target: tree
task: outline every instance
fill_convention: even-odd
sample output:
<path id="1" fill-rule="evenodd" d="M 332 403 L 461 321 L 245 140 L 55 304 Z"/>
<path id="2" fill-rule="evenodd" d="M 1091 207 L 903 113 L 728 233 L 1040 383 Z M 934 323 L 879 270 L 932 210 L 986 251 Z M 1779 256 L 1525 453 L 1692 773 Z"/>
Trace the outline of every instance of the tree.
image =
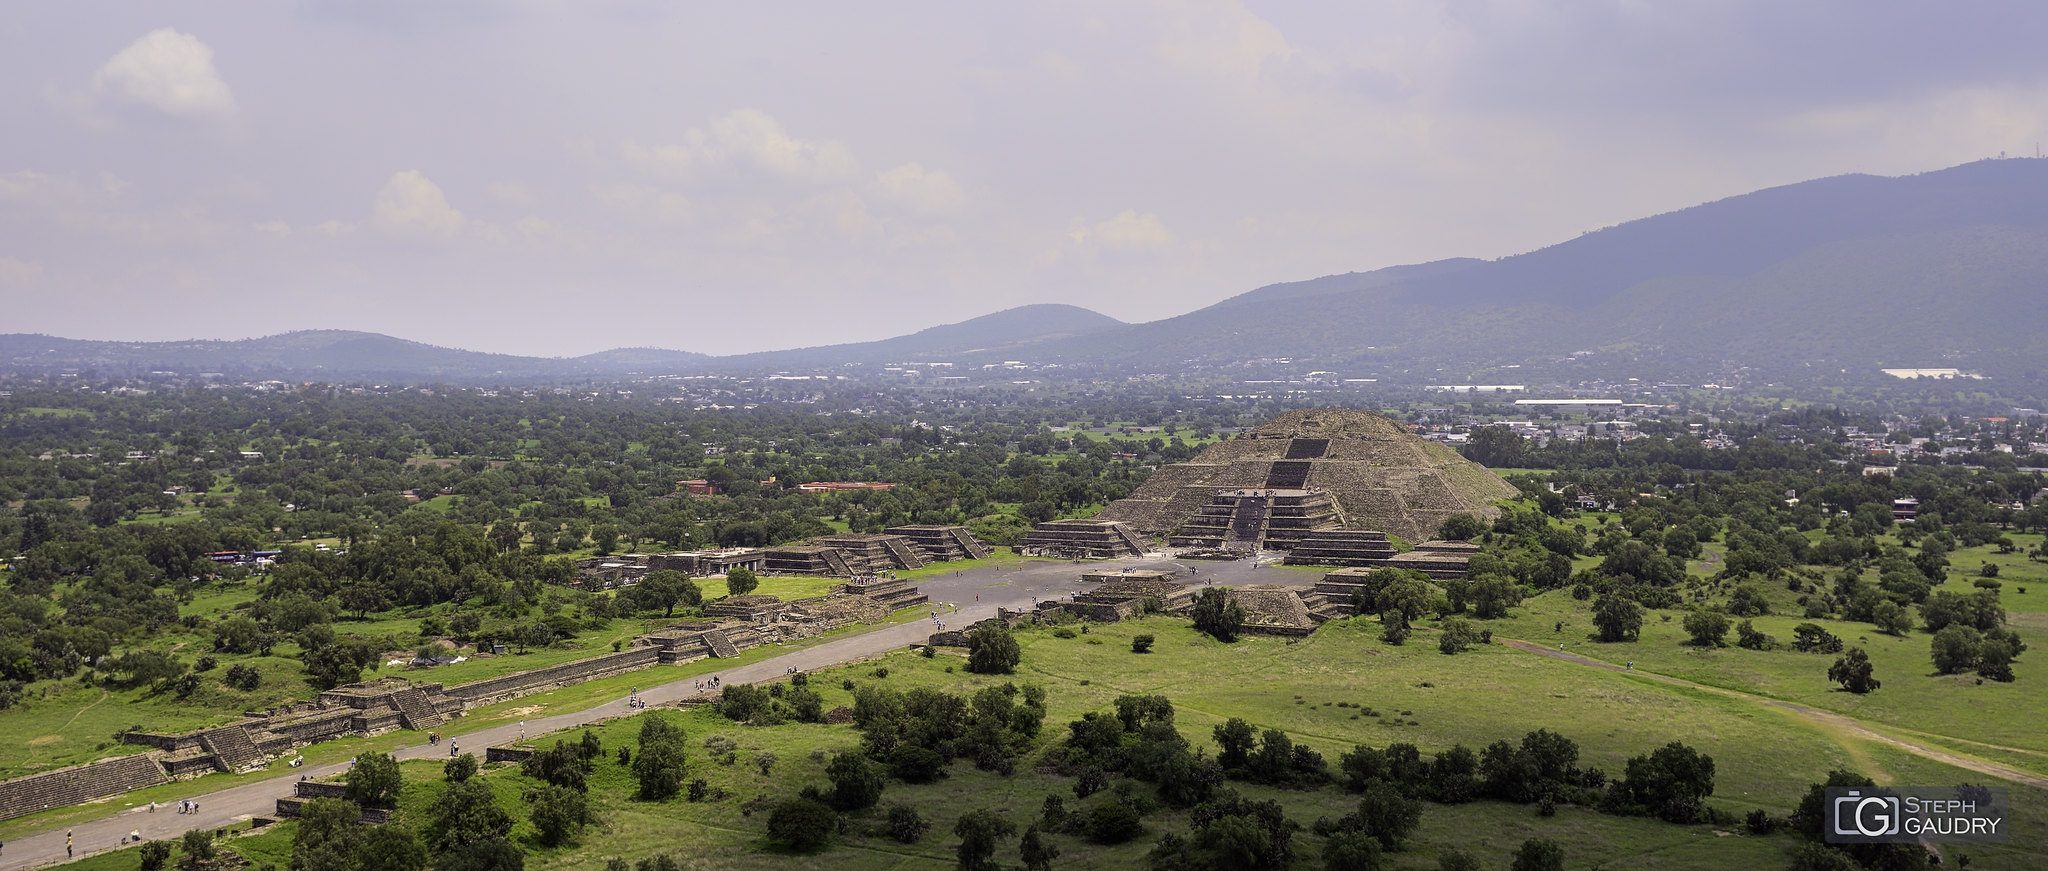
<path id="1" fill-rule="evenodd" d="M 1843 648 L 1843 641 L 1817 624 L 1811 623 L 1802 623 L 1795 626 L 1793 648 L 1801 652 L 1820 653 L 1840 653 Z"/>
<path id="2" fill-rule="evenodd" d="M 1053 861 L 1059 857 L 1060 851 L 1056 845 L 1041 835 L 1038 826 L 1034 824 L 1026 828 L 1020 843 L 1020 856 L 1027 871 L 1050 871 Z"/>
<path id="3" fill-rule="evenodd" d="M 358 871 L 420 871 L 427 866 L 428 853 L 411 829 L 398 825 L 370 826 L 363 838 Z"/>
<path id="4" fill-rule="evenodd" d="M 1191 616 L 1195 630 L 1209 635 L 1224 643 L 1234 643 L 1248 616 L 1242 606 L 1230 597 L 1226 588 L 1216 587 L 1205 587 L 1197 598 Z"/>
<path id="5" fill-rule="evenodd" d="M 1564 853 L 1562 847 L 1554 841 L 1539 838 L 1525 840 L 1518 849 L 1511 867 L 1511 871 L 1564 871 Z"/>
<path id="6" fill-rule="evenodd" d="M 530 818 L 543 844 L 552 847 L 572 842 L 587 823 L 592 822 L 592 815 L 584 792 L 560 785 L 550 785 L 536 798 Z"/>
<path id="7" fill-rule="evenodd" d="M 1736 645 L 1744 649 L 1759 650 L 1769 650 L 1775 647 L 1775 640 L 1770 636 L 1755 628 L 1750 620 L 1746 619 L 1736 626 L 1738 639 Z"/>
<path id="8" fill-rule="evenodd" d="M 1713 759 L 1679 742 L 1672 742 L 1648 755 L 1631 758 L 1627 763 L 1624 777 L 1617 790 L 1626 801 L 1669 822 L 1688 823 L 1696 821 L 1705 811 L 1703 801 L 1714 789 L 1715 767 Z"/>
<path id="9" fill-rule="evenodd" d="M 500 836 L 483 840 L 462 851 L 439 856 L 435 866 L 436 871 L 524 871 L 524 853 L 507 839 Z"/>
<path id="10" fill-rule="evenodd" d="M 1932 638 L 1930 650 L 1933 663 L 1939 674 L 1952 674 L 1971 670 L 1977 666 L 1981 641 L 1981 634 L 1972 627 L 1959 624 L 1951 624 L 1936 632 Z"/>
<path id="11" fill-rule="evenodd" d="M 1509 609 L 1522 601 L 1523 591 L 1513 578 L 1505 575 L 1488 573 L 1478 576 L 1467 585 L 1465 596 L 1470 602 L 1474 615 L 1481 619 L 1495 619 L 1507 616 Z"/>
<path id="12" fill-rule="evenodd" d="M 1226 771 L 1241 771 L 1248 766 L 1256 738 L 1254 729 L 1247 721 L 1234 717 L 1213 728 L 1213 736 L 1219 746 L 1217 761 Z"/>
<path id="13" fill-rule="evenodd" d="M 140 871 L 161 871 L 172 852 L 171 844 L 167 841 L 158 840 L 145 842 L 139 850 L 140 862 Z"/>
<path id="14" fill-rule="evenodd" d="M 469 753 L 465 753 L 450 759 L 444 764 L 444 778 L 451 782 L 459 782 L 464 781 L 475 775 L 478 769 L 478 763 L 476 757 Z"/>
<path id="15" fill-rule="evenodd" d="M 495 839 L 502 840 L 513 828 L 516 820 L 497 803 L 494 791 L 480 779 L 472 779 L 447 784 L 428 810 L 428 820 L 423 832 L 431 850 L 444 866 L 451 857 L 468 853 Z"/>
<path id="16" fill-rule="evenodd" d="M 738 596 L 749 594 L 758 588 L 759 582 L 758 578 L 753 571 L 744 567 L 734 567 L 727 574 L 727 586 L 729 595 Z"/>
<path id="17" fill-rule="evenodd" d="M 1402 577 L 1387 584 L 1375 595 L 1374 608 L 1381 616 L 1383 623 L 1398 624 L 1404 628 L 1410 626 L 1411 622 L 1429 610 L 1433 595 L 1428 583 L 1404 573 Z"/>
<path id="18" fill-rule="evenodd" d="M 1473 539 L 1489 531 L 1487 523 L 1470 514 L 1458 513 L 1445 518 L 1438 529 L 1438 538 L 1448 541 L 1463 541 Z"/>
<path id="19" fill-rule="evenodd" d="M 1332 834 L 1326 841 L 1323 852 L 1325 871 L 1378 871 L 1382 866 L 1383 848 L 1377 838 L 1365 833 L 1353 833 L 1340 831 Z M 1469 515 L 1455 515 L 1454 517 L 1464 517 Z"/>
<path id="20" fill-rule="evenodd" d="M 679 792 L 688 771 L 683 731 L 662 715 L 650 714 L 644 716 L 639 738 L 639 752 L 633 757 L 632 766 L 639 785 L 639 797 L 644 800 L 658 801 L 673 797 Z"/>
<path id="21" fill-rule="evenodd" d="M 1593 620 L 1601 641 L 1610 643 L 1636 640 L 1640 633 L 1644 611 L 1634 600 L 1616 593 L 1601 594 L 1595 604 Z"/>
<path id="22" fill-rule="evenodd" d="M 1136 811 L 1124 804 L 1112 801 L 1097 805 L 1089 811 L 1084 826 L 1085 834 L 1092 842 L 1103 845 L 1126 843 L 1144 832 L 1142 820 Z"/>
<path id="23" fill-rule="evenodd" d="M 1156 640 L 1154 635 L 1148 634 L 1140 634 L 1133 637 L 1132 642 L 1132 648 L 1133 652 L 1142 654 L 1150 652 Z"/>
<path id="24" fill-rule="evenodd" d="M 843 812 L 861 810 L 875 805 L 882 795 L 886 782 L 886 776 L 882 767 L 859 752 L 843 752 L 834 756 L 826 772 L 833 785 L 828 801 L 834 809 Z"/>
<path id="25" fill-rule="evenodd" d="M 643 609 L 662 608 L 666 617 L 673 617 L 675 607 L 680 604 L 686 607 L 700 607 L 703 600 L 702 591 L 693 580 L 679 571 L 665 569 L 647 573 L 633 590 L 634 601 Z"/>
<path id="26" fill-rule="evenodd" d="M 1000 865 L 993 858 L 998 842 L 1016 832 L 1014 824 L 991 810 L 982 808 L 969 811 L 957 821 L 952 832 L 962 840 L 956 851 L 958 871 L 999 871 Z"/>
<path id="27" fill-rule="evenodd" d="M 909 844 L 918 842 L 931 829 L 931 823 L 922 817 L 913 806 L 905 804 L 893 804 L 885 815 L 891 837 L 900 843 Z"/>
<path id="28" fill-rule="evenodd" d="M 829 842 L 837 824 L 837 816 L 831 808 L 809 797 L 799 796 L 779 802 L 771 811 L 767 825 L 769 840 L 782 848 L 796 852 L 810 852 L 820 849 Z"/>
<path id="29" fill-rule="evenodd" d="M 344 777 L 348 799 L 363 807 L 390 809 L 395 808 L 402 789 L 401 773 L 397 761 L 391 755 L 380 753 L 370 753 L 358 756 Z"/>
<path id="30" fill-rule="evenodd" d="M 1870 663 L 1870 654 L 1866 654 L 1863 648 L 1849 648 L 1849 654 L 1840 658 L 1831 666 L 1827 666 L 1827 678 L 1839 683 L 1842 689 L 1856 695 L 1863 695 L 1880 687 L 1880 682 L 1872 674 Z"/>
<path id="31" fill-rule="evenodd" d="M 1012 674 L 1021 659 L 1021 649 L 1006 627 L 992 624 L 977 627 L 968 633 L 967 641 L 968 653 L 967 671 L 980 674 Z"/>
<path id="32" fill-rule="evenodd" d="M 1450 617 L 1443 620 L 1440 629 L 1439 644 L 1440 652 L 1448 655 L 1461 652 L 1479 643 L 1481 637 L 1480 632 L 1469 620 L 1457 617 Z"/>
<path id="33" fill-rule="evenodd" d="M 1894 636 L 1903 637 L 1912 630 L 1914 622 L 1911 612 L 1896 602 L 1887 599 L 1879 602 L 1873 607 L 1871 616 L 1872 622 L 1880 631 Z"/>
<path id="34" fill-rule="evenodd" d="M 305 803 L 301 808 L 298 828 L 293 837 L 291 866 L 294 871 L 352 871 L 356 866 L 355 856 L 361 847 L 364 828 L 360 822 L 361 810 L 357 804 L 342 799 L 316 798 Z"/>
<path id="35" fill-rule="evenodd" d="M 1404 796 L 1392 785 L 1382 780 L 1374 780 L 1366 788 L 1356 811 L 1361 831 L 1377 839 L 1384 850 L 1391 852 L 1400 850 L 1402 843 L 1419 822 L 1422 811 L 1421 803 Z"/>
<path id="36" fill-rule="evenodd" d="M 1683 626 L 1695 646 L 1717 648 L 1725 645 L 1725 639 L 1730 627 L 1729 621 L 1726 616 L 1715 612 L 1703 610 L 1695 610 L 1686 615 Z"/>

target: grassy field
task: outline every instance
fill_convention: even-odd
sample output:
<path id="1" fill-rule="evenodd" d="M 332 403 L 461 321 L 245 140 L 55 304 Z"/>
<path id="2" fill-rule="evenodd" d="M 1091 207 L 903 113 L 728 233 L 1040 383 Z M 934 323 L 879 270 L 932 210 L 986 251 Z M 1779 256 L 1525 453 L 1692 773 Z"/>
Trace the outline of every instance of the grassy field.
<path id="1" fill-rule="evenodd" d="M 1830 768 L 1850 766 L 1888 783 L 1980 782 L 1984 779 L 1894 750 L 1817 730 L 1781 711 L 1623 674 L 1589 669 L 1498 646 L 1446 658 L 1429 645 L 1383 646 L 1371 625 L 1334 624 L 1300 643 L 1259 637 L 1226 646 L 1194 633 L 1183 621 L 1157 617 L 1062 640 L 1041 629 L 1019 634 L 1025 657 L 1016 681 L 1043 684 L 1050 692 L 1044 746 L 1065 733 L 1064 724 L 1126 692 L 1158 692 L 1173 698 L 1183 734 L 1213 752 L 1210 728 L 1231 715 L 1285 730 L 1331 760 L 1354 743 L 1412 742 L 1430 753 L 1458 742 L 1473 747 L 1547 726 L 1578 741 L 1583 762 L 1618 774 L 1625 759 L 1679 739 L 1716 758 L 1715 806 L 1738 814 L 1760 807 L 1781 815 Z M 721 798 L 701 803 L 633 801 L 631 776 L 608 753 L 633 739 L 639 724 L 631 717 L 596 729 L 608 750 L 589 782 L 602 821 L 575 846 L 549 850 L 527 841 L 529 869 L 597 869 L 611 856 L 634 861 L 667 851 L 689 868 L 942 869 L 953 864 L 951 824 L 966 808 L 990 807 L 1021 826 L 1036 818 L 1045 794 L 1062 793 L 1073 811 L 1110 798 L 1073 799 L 1070 780 L 1021 766 L 1017 775 L 1003 778 L 956 762 L 947 778 L 929 787 L 890 783 L 882 803 L 908 803 L 936 825 L 922 842 L 908 846 L 869 833 L 880 812 L 858 814 L 836 848 L 817 856 L 795 857 L 765 851 L 762 816 L 741 810 L 747 800 L 788 795 L 822 781 L 827 754 L 857 745 L 851 726 L 744 727 L 698 709 L 678 714 L 692 744 L 692 777 L 703 777 Z M 1389 869 L 1433 869 L 1441 849 L 1469 849 L 1489 868 L 1505 868 L 1523 838 L 1548 837 L 1566 845 L 1568 868 L 1719 869 L 1779 867 L 1797 842 L 1789 836 L 1752 837 L 1738 827 L 1680 826 L 1565 807 L 1547 820 L 1526 806 L 1481 802 L 1460 806 L 1428 805 L 1407 851 L 1389 856 Z M 999 682 L 959 671 L 960 657 L 897 656 L 814 674 L 828 708 L 851 703 L 842 681 L 967 692 Z M 1071 836 L 1056 836 L 1061 868 L 1134 868 L 1161 834 L 1186 830 L 1185 815 L 1163 811 L 1147 816 L 1147 834 L 1124 846 L 1100 847 Z M 1253 798 L 1275 798 L 1302 824 L 1348 812 L 1356 799 L 1336 789 L 1289 791 L 1235 784 Z M 2015 838 L 2013 845 L 1969 848 L 1973 868 L 2033 868 L 2048 860 L 2040 839 Z M 403 819 L 417 821 L 439 787 L 439 763 L 408 763 Z M 493 766 L 485 775 L 522 820 L 513 837 L 531 839 L 521 794 L 535 785 L 512 767 Z M 235 843 L 252 860 L 285 863 L 292 823 Z M 2048 828 L 2048 795 L 2019 787 L 2014 792 L 2019 832 Z M 1320 838 L 1304 830 L 1295 836 L 1297 868 L 1319 867 Z M 93 871 L 132 871 L 133 851 L 79 863 Z M 727 737 L 740 747 L 730 765 L 708 755 L 702 741 Z M 1152 655 L 1131 654 L 1128 639 L 1142 631 L 1160 638 Z M 1337 700 L 1369 705 L 1379 717 L 1333 706 Z M 1017 862 L 1013 837 L 996 856 L 1008 865 Z M 755 764 L 766 752 L 777 759 L 767 776 Z"/>
<path id="2" fill-rule="evenodd" d="M 1162 693 L 1175 700 L 1179 728 L 1198 746 L 1212 748 L 1211 727 L 1232 715 L 1284 730 L 1331 759 L 1355 743 L 1412 742 L 1430 753 L 1458 742 L 1472 747 L 1546 726 L 1578 741 L 1583 763 L 1618 774 L 1626 758 L 1679 739 L 1715 757 L 1718 785 L 1710 804 L 1738 814 L 1760 807 L 1781 815 L 1831 767 L 1852 767 L 1888 783 L 1982 782 L 1982 778 L 1894 750 L 1825 732 L 1772 708 L 1536 656 L 1499 645 L 1448 658 L 1424 642 L 1391 648 L 1378 642 L 1373 624 L 1332 624 L 1307 641 L 1252 638 L 1227 646 L 1194 633 L 1184 621 L 1156 617 L 1061 640 L 1043 629 L 1021 632 L 1024 661 L 1015 681 L 1041 683 L 1050 693 L 1043 747 L 1065 733 L 1064 724 L 1124 693 Z M 666 851 L 688 868 L 943 869 L 953 864 L 951 822 L 969 807 L 991 807 L 1021 827 L 1035 818 L 1047 793 L 1063 794 L 1074 811 L 1109 799 L 1109 794 L 1076 801 L 1069 780 L 1022 765 L 1017 776 L 1000 777 L 958 762 L 937 785 L 889 784 L 882 803 L 909 803 L 936 826 L 913 846 L 868 833 L 881 819 L 878 810 L 856 815 L 836 848 L 813 857 L 768 852 L 762 815 L 745 813 L 742 803 L 822 783 L 829 754 L 858 744 L 851 726 L 793 725 L 768 728 L 737 726 L 704 709 L 675 713 L 692 740 L 692 776 L 705 778 L 718 798 L 703 803 L 634 801 L 630 774 L 608 754 L 637 734 L 637 719 L 615 721 L 595 729 L 608 750 L 589 781 L 601 822 L 573 846 L 547 850 L 532 842 L 522 794 L 536 785 L 512 767 L 492 765 L 484 774 L 521 822 L 515 830 L 535 871 L 598 869 L 612 856 L 632 862 Z M 1797 842 L 1790 835 L 1750 836 L 1737 827 L 1680 826 L 1565 807 L 1547 820 L 1526 806 L 1479 802 L 1461 806 L 1428 805 L 1407 851 L 1389 856 L 1389 869 L 1434 869 L 1438 852 L 1452 846 L 1470 850 L 1489 868 L 1505 868 L 1523 838 L 1548 837 L 1566 845 L 1568 868 L 1715 869 L 1779 867 Z M 828 709 L 852 701 L 841 681 L 969 692 L 1000 681 L 963 673 L 958 655 L 924 659 L 907 653 L 813 675 Z M 1061 868 L 1137 867 L 1160 834 L 1186 830 L 1185 815 L 1162 810 L 1146 817 L 1147 834 L 1128 844 L 1103 848 L 1072 836 L 1056 836 Z M 1253 798 L 1275 798 L 1302 824 L 1348 812 L 1356 799 L 1338 790 L 1289 791 L 1235 784 Z M 1973 868 L 2035 868 L 2048 859 L 2040 839 L 2015 838 L 2013 845 L 1968 848 Z M 438 762 L 407 763 L 403 819 L 415 825 L 440 787 Z M 236 840 L 233 847 L 255 862 L 286 863 L 294 823 Z M 2018 831 L 2048 831 L 2048 794 L 2015 788 Z M 76 863 L 90 871 L 134 871 L 139 859 L 129 850 Z M 1319 867 L 1320 838 L 1304 830 L 1295 836 L 1297 868 Z M 701 748 L 713 736 L 729 738 L 740 748 L 729 765 Z M 1131 654 L 1128 639 L 1142 631 L 1160 639 L 1151 655 Z M 996 856 L 1007 865 L 1017 861 L 1013 837 Z M 1365 704 L 1379 716 L 1333 706 L 1337 700 Z M 756 761 L 771 752 L 777 760 L 765 776 Z"/>

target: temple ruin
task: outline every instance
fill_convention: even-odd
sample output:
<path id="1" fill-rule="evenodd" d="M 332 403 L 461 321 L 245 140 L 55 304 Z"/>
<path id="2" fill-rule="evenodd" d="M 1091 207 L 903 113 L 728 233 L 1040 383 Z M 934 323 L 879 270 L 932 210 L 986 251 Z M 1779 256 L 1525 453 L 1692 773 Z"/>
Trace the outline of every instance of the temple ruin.
<path id="1" fill-rule="evenodd" d="M 1036 525 L 1015 548 L 1022 555 L 1074 559 L 1104 559 L 1143 555 L 1151 549 L 1126 523 L 1100 519 L 1089 520 L 1071 519 L 1047 521 Z"/>

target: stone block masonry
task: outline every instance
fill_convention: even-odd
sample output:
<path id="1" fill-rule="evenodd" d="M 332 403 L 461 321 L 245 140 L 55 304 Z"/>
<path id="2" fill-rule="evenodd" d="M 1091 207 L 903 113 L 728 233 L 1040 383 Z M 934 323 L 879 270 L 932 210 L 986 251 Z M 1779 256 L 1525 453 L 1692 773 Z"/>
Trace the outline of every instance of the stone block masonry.
<path id="1" fill-rule="evenodd" d="M 67 768 L 0 782 L 0 820 L 9 819 L 53 808 L 81 804 L 168 781 L 168 776 L 150 755 L 141 754 Z"/>

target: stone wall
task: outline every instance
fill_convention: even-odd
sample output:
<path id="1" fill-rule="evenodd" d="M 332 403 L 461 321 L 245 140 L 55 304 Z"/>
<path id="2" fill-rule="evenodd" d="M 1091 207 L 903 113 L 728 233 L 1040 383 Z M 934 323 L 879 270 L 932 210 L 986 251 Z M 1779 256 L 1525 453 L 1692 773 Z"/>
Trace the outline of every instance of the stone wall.
<path id="1" fill-rule="evenodd" d="M 0 783 L 0 820 L 9 819 L 49 809 L 81 804 L 136 789 L 167 782 L 167 775 L 150 755 L 141 754 L 17 778 Z"/>
<path id="2" fill-rule="evenodd" d="M 448 695 L 462 700 L 470 707 L 515 697 L 544 688 L 567 685 L 653 665 L 659 661 L 660 649 L 651 646 L 633 648 L 615 653 L 541 669 L 483 680 L 448 688 Z"/>

